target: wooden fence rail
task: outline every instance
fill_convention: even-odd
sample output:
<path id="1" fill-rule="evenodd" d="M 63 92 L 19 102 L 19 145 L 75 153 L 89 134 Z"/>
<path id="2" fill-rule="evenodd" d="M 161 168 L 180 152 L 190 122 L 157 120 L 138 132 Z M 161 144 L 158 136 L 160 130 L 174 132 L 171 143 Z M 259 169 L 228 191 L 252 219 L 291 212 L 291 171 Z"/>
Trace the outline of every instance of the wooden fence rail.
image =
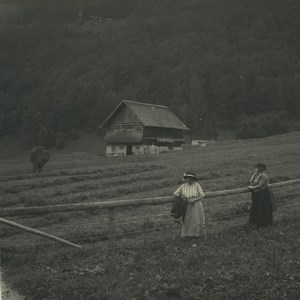
<path id="1" fill-rule="evenodd" d="M 61 205 L 45 206 L 35 207 L 13 208 L 0 209 L 0 217 L 9 216 L 41 214 L 61 212 L 97 209 L 108 209 L 108 224 L 110 248 L 114 250 L 115 240 L 115 208 L 135 206 L 150 205 L 168 203 L 173 201 L 173 196 L 166 196 L 164 197 L 124 200 L 109 201 L 82 203 L 77 203 Z M 59 238 L 50 235 L 18 224 L 4 219 L 0 218 L 0 223 L 4 223 L 42 236 L 74 247 L 80 248 L 80 246 Z M 240 188 L 236 189 L 232 189 L 210 192 L 205 192 L 205 198 L 210 198 L 250 192 L 249 188 Z M 270 184 L 270 187 L 275 188 L 300 183 L 300 178 L 287 181 Z"/>
<path id="2" fill-rule="evenodd" d="M 138 199 L 107 201 L 97 202 L 77 203 L 57 205 L 47 206 L 32 207 L 12 208 L 8 208 L 0 209 L 0 217 L 14 216 L 21 215 L 45 214 L 57 212 L 64 212 L 85 210 L 100 209 L 109 209 L 125 207 L 146 205 L 150 205 L 167 203 L 172 202 L 173 198 L 172 196 L 165 196 L 161 197 L 149 198 Z M 223 190 L 219 191 L 207 192 L 205 194 L 205 198 L 211 198 L 230 195 L 250 192 L 249 188 L 240 188 L 236 189 Z M 286 181 L 270 184 L 270 187 L 274 188 L 296 184 L 300 183 L 300 179 L 294 179 Z"/>

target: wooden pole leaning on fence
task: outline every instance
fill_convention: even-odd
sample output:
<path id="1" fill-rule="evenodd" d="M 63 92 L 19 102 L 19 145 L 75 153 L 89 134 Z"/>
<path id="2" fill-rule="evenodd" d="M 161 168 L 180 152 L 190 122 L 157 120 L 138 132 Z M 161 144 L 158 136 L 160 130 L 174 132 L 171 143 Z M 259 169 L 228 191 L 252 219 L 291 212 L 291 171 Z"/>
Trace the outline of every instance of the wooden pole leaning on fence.
<path id="1" fill-rule="evenodd" d="M 29 227 L 24 226 L 14 222 L 1 218 L 0 219 L 0 223 L 1 223 L 17 228 L 24 230 L 29 232 L 55 241 L 72 247 L 77 248 L 82 248 L 82 246 L 75 244 L 63 239 L 57 237 L 43 232 L 38 230 L 33 229 Z"/>

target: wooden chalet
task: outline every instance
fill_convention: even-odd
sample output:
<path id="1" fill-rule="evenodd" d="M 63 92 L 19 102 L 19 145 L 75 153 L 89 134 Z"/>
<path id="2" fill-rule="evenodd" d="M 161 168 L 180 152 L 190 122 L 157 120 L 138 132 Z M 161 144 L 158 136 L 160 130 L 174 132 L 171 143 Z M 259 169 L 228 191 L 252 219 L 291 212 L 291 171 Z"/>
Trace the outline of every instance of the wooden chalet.
<path id="1" fill-rule="evenodd" d="M 117 155 L 144 154 L 154 154 L 163 151 L 173 150 L 177 148 L 181 148 L 182 144 L 191 143 L 190 131 L 184 123 L 165 106 L 135 102 L 126 100 L 123 100 L 106 119 L 100 127 L 107 130 L 104 139 L 106 142 L 106 156 Z"/>

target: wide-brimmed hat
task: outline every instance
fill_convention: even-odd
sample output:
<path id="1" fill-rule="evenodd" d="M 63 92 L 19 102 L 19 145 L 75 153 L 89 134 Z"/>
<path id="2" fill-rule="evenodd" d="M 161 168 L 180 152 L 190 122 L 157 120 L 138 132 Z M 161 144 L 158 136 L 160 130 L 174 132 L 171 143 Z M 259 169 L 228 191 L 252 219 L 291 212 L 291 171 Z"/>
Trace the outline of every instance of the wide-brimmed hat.
<path id="1" fill-rule="evenodd" d="M 183 174 L 183 178 L 190 178 L 196 180 L 197 180 L 197 178 L 195 174 L 196 173 L 189 172 L 187 172 Z"/>

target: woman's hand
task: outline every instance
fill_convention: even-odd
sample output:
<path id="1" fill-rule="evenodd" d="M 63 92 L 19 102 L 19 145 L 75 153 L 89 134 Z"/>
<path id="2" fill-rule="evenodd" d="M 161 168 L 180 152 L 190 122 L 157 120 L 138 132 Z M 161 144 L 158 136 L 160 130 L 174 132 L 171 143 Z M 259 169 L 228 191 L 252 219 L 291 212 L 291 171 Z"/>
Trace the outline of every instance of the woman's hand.
<path id="1" fill-rule="evenodd" d="M 254 186 L 248 186 L 248 189 L 253 190 L 254 188 Z"/>
<path id="2" fill-rule="evenodd" d="M 190 198 L 189 200 L 188 198 L 188 203 L 193 204 L 195 203 L 197 199 L 195 198 Z"/>

